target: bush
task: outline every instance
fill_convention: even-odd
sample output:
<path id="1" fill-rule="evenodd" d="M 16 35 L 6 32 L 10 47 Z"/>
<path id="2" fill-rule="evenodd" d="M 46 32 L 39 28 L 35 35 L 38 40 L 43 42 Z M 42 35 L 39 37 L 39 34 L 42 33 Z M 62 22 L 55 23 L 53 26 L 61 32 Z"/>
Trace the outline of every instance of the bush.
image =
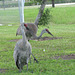
<path id="1" fill-rule="evenodd" d="M 51 16 L 50 14 L 50 10 L 47 8 L 43 13 L 40 19 L 39 20 L 39 25 L 44 25 L 49 24 Z"/>
<path id="2" fill-rule="evenodd" d="M 31 2 L 27 2 L 26 1 L 25 6 L 30 6 L 34 5 L 34 2 L 32 1 Z"/>

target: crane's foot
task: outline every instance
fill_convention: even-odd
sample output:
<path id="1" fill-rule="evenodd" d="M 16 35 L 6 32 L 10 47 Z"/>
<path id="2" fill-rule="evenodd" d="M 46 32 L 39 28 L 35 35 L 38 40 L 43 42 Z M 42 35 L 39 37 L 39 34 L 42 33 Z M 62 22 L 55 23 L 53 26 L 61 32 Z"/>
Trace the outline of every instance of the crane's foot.
<path id="1" fill-rule="evenodd" d="M 34 62 L 35 60 L 38 64 L 38 60 L 34 57 Z"/>

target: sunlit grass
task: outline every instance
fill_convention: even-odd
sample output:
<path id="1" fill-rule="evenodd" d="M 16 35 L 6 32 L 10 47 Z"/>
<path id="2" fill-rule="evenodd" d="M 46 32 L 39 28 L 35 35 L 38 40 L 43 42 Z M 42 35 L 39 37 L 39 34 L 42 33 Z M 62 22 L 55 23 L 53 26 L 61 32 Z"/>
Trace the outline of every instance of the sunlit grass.
<path id="1" fill-rule="evenodd" d="M 15 22 L 15 25 L 9 26 L 7 24 L 3 26 L 0 26 L 0 69 L 7 69 L 6 71 L 2 73 L 0 72 L 1 75 L 74 75 L 75 73 L 75 59 L 68 60 L 64 60 L 60 58 L 61 59 L 53 59 L 52 57 L 64 55 L 75 54 L 75 20 L 74 22 L 75 18 L 75 15 L 74 10 L 75 12 L 74 8 L 75 9 L 74 7 L 55 7 L 57 8 L 52 8 L 51 11 L 52 18 L 50 22 L 51 23 L 45 26 L 39 26 L 37 34 L 37 36 L 41 34 L 42 29 L 47 28 L 48 28 L 50 32 L 54 35 L 54 37 L 61 37 L 61 39 L 50 40 L 40 41 L 30 40 L 29 42 L 31 43 L 32 47 L 32 52 L 35 56 L 39 62 L 37 65 L 37 63 L 33 63 L 33 59 L 31 55 L 32 63 L 30 64 L 29 62 L 29 68 L 28 66 L 29 70 L 27 72 L 26 70 L 26 66 L 24 66 L 24 68 L 22 72 L 23 73 L 19 73 L 14 61 L 13 56 L 14 49 L 16 42 L 11 42 L 10 40 L 16 39 L 20 39 L 23 37 L 21 36 L 16 36 L 16 31 L 19 25 L 20 24 Z M 35 19 L 38 13 L 38 8 L 33 8 L 29 9 L 25 9 L 25 14 L 24 19 L 25 17 L 25 22 L 34 22 Z M 2 15 L 7 17 L 4 18 L 12 19 L 10 18 L 8 17 L 11 16 L 14 11 L 13 12 L 9 14 L 8 15 L 10 16 L 6 16 L 6 14 L 2 11 L 4 10 L 0 10 L 0 24 L 2 21 L 1 19 Z M 49 35 L 50 34 L 45 33 L 43 36 L 43 37 L 47 36 L 48 37 L 53 37 Z M 10 12 L 10 8 L 8 12 L 8 10 L 5 10 L 6 13 Z M 14 10 L 17 12 L 17 13 L 14 13 L 16 16 L 17 14 L 18 13 L 17 11 L 19 10 Z M 15 19 L 17 19 L 18 18 L 12 18 L 14 19 L 13 21 L 13 23 Z M 46 49 L 45 50 L 45 51 L 42 50 Z M 33 74 L 32 72 L 33 70 Z"/>
<path id="2" fill-rule="evenodd" d="M 47 8 L 51 9 L 50 10 L 51 17 L 50 22 L 50 23 L 59 24 L 75 24 L 75 20 L 74 22 L 75 18 L 75 12 L 74 14 L 75 10 L 75 6 L 69 7 L 71 6 L 65 7 L 67 6 L 63 7 L 59 7 L 51 8 L 52 7 L 49 8 L 48 6 Z M 5 24 L 9 24 L 7 23 L 12 24 L 16 24 L 14 25 L 19 24 L 19 10 L 17 7 L 16 9 L 12 9 L 0 10 L 0 24 L 2 23 Z M 30 22 L 34 23 L 36 18 L 39 11 L 39 8 L 33 8 L 27 7 L 29 8 L 25 8 L 24 11 L 24 16 L 25 22 Z"/>
<path id="3" fill-rule="evenodd" d="M 51 11 L 52 17 L 52 22 L 56 24 L 56 23 L 59 24 L 75 24 L 75 20 L 74 22 L 75 17 L 74 13 L 75 11 L 75 7 L 60 7 L 58 8 L 57 6 L 55 9 L 54 7 Z"/>
<path id="4" fill-rule="evenodd" d="M 4 25 L 9 24 L 19 24 L 20 17 L 19 16 L 19 9 L 7 9 L 3 10 L 0 10 L 0 24 L 6 24 Z"/>
<path id="5" fill-rule="evenodd" d="M 62 75 L 73 74 L 75 69 L 74 67 L 75 63 L 74 65 L 74 59 L 72 60 L 65 60 L 61 59 L 55 60 L 57 59 L 51 59 L 51 57 L 56 56 L 71 54 L 75 54 L 75 37 L 74 33 L 75 34 L 74 30 L 75 24 L 74 25 L 70 24 L 72 25 L 49 25 L 48 28 L 53 34 L 56 37 L 62 37 L 62 39 L 53 40 L 39 41 L 30 40 L 30 42 L 32 46 L 32 51 L 36 58 L 38 59 L 39 63 L 37 64 L 38 63 L 33 63 L 33 59 L 32 57 L 32 61 L 31 65 L 29 62 L 29 69 L 28 73 L 26 70 L 26 66 L 24 66 L 24 71 L 23 69 L 22 73 L 18 73 L 18 70 L 15 64 L 13 57 L 13 53 L 16 42 L 10 42 L 10 40 L 15 39 L 20 39 L 23 37 L 19 36 L 16 37 L 15 32 L 16 34 L 16 28 L 17 30 L 18 26 L 0 26 L 0 36 L 1 34 L 0 39 L 0 65 L 1 63 L 0 68 L 2 69 L 6 69 L 8 70 L 4 73 L 0 73 L 3 74 L 8 75 L 12 74 L 10 75 L 19 75 L 17 74 L 23 75 L 27 74 L 28 75 L 44 75 L 48 74 L 49 75 L 49 74 L 56 75 L 60 75 L 60 74 Z M 38 35 L 39 35 L 41 30 L 47 27 L 43 26 L 42 27 L 40 26 L 38 30 L 37 36 Z M 46 34 L 44 34 L 43 37 L 46 36 L 51 37 L 50 35 Z M 42 50 L 46 49 L 45 50 L 45 51 Z M 34 71 L 33 72 L 33 73 L 30 72 Z"/>

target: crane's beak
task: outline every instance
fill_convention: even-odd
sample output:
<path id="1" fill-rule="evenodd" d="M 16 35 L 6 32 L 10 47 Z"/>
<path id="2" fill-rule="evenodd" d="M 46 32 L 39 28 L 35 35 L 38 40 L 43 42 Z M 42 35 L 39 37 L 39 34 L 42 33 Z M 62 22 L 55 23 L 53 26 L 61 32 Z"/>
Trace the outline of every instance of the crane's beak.
<path id="1" fill-rule="evenodd" d="M 26 27 L 27 30 L 30 30 L 28 29 L 30 28 Z"/>
<path id="2" fill-rule="evenodd" d="M 52 33 L 48 31 L 48 35 L 49 34 L 53 36 L 53 34 Z"/>
<path id="3" fill-rule="evenodd" d="M 28 29 L 30 28 L 26 27 L 27 30 L 30 30 Z"/>

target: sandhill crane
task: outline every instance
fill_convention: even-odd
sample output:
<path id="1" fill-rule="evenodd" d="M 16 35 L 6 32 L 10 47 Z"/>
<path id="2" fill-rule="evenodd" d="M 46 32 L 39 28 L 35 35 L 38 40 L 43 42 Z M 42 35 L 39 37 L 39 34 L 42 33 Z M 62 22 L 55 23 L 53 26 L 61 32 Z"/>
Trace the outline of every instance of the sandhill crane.
<path id="1" fill-rule="evenodd" d="M 33 37 L 37 39 L 38 39 L 45 33 L 47 33 L 53 36 L 48 29 L 44 28 L 46 29 L 43 29 L 40 35 L 41 36 L 36 36 L 36 35 L 38 28 L 35 24 L 31 23 L 24 23 L 24 25 L 25 25 L 27 30 L 25 30 L 27 38 L 28 38 L 29 41 L 31 37 Z M 19 35 L 21 35 L 21 26 L 19 26 L 18 30 L 17 28 L 16 36 Z M 29 32 L 29 30 L 30 30 L 30 31 Z"/>
<path id="2" fill-rule="evenodd" d="M 20 72 L 22 71 L 20 70 L 22 70 L 24 65 L 27 65 L 27 71 L 28 69 L 28 60 L 30 59 L 30 55 L 32 55 L 34 58 L 35 61 L 36 59 L 33 55 L 31 51 L 32 48 L 30 43 L 29 43 L 27 38 L 26 37 L 24 29 L 25 29 L 24 23 L 22 23 L 21 26 L 22 35 L 22 39 L 21 39 L 17 42 L 15 47 L 14 50 L 13 56 L 15 61 L 15 63 Z"/>

